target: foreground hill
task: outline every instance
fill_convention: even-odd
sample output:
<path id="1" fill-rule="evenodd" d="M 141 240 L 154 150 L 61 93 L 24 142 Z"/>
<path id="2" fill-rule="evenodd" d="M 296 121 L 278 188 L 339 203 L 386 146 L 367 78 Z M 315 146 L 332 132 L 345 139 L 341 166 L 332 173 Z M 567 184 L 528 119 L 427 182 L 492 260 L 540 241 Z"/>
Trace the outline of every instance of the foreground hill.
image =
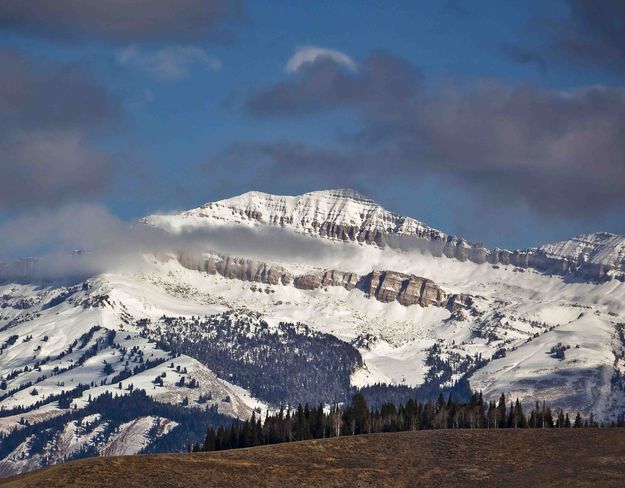
<path id="1" fill-rule="evenodd" d="M 127 488 L 151 486 L 167 487 L 314 486 L 318 488 L 334 486 L 550 486 L 623 486 L 624 471 L 625 435 L 621 429 L 554 429 L 556 430 L 426 431 L 383 434 L 310 441 L 212 453 L 180 454 L 99 458 L 90 458 L 48 468 L 1 481 L 0 488 L 123 486 Z"/>

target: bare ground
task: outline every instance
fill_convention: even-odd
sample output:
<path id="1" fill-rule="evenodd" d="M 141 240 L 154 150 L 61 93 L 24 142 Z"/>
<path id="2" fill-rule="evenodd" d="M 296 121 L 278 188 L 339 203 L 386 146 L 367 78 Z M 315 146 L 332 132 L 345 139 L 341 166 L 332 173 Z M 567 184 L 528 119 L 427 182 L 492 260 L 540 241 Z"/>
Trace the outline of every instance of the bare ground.
<path id="1" fill-rule="evenodd" d="M 625 487 L 625 429 L 569 429 L 565 430 L 528 430 L 422 431 L 339 438 L 209 453 L 153 455 L 86 459 L 68 463 L 0 481 L 0 488 L 113 487 L 133 488 L 170 487 L 290 487 L 310 486 L 317 488 L 351 486 L 406 487 L 428 486 L 445 487 L 479 486 L 568 487 Z"/>

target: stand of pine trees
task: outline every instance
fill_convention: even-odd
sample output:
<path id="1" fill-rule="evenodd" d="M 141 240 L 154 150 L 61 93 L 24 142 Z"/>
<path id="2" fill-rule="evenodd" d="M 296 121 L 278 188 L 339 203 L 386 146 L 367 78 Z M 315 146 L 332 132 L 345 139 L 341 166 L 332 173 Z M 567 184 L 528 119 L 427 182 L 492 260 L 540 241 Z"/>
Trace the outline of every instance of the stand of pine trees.
<path id="1" fill-rule="evenodd" d="M 538 405 L 526 416 L 518 399 L 508 405 L 504 393 L 497 402 L 484 402 L 481 394 L 474 393 L 467 403 L 456 402 L 449 396 L 447 401 L 441 393 L 437 401 L 422 402 L 411 400 L 398 406 L 392 403 L 383 404 L 379 409 L 369 409 L 363 394 L 356 394 L 347 408 L 301 405 L 294 410 L 281 408 L 277 414 L 267 414 L 263 422 L 254 412 L 250 420 L 243 422 L 235 421 L 228 427 L 208 428 L 203 445 L 196 444 L 188 449 L 195 452 L 231 449 L 311 439 L 385 432 L 394 432 L 433 429 L 561 428 L 599 426 L 592 418 L 584 421 L 578 412 L 573 423 L 568 414 L 559 409 L 552 411 L 549 407 Z"/>

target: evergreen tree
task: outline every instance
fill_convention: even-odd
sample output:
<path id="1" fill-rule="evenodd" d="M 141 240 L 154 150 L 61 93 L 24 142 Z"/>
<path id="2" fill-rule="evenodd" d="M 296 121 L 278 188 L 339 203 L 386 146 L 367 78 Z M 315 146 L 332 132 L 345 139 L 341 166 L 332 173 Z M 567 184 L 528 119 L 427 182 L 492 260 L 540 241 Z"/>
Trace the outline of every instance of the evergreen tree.
<path id="1" fill-rule="evenodd" d="M 362 394 L 359 393 L 353 396 L 351 406 L 351 415 L 353 416 L 354 424 L 354 434 L 360 434 L 369 433 L 368 424 L 368 419 L 369 413 L 366 401 Z"/>
<path id="2" fill-rule="evenodd" d="M 506 398 L 503 392 L 500 397 L 497 409 L 496 419 L 497 427 L 502 428 L 506 428 Z"/>
<path id="3" fill-rule="evenodd" d="M 522 407 L 518 399 L 517 398 L 514 408 L 514 415 L 513 424 L 514 422 L 513 428 L 527 428 L 527 420 L 523 412 Z"/>
<path id="4" fill-rule="evenodd" d="M 583 427 L 583 422 L 581 416 L 579 412 L 577 412 L 575 419 L 574 426 L 575 428 L 579 428 Z"/>

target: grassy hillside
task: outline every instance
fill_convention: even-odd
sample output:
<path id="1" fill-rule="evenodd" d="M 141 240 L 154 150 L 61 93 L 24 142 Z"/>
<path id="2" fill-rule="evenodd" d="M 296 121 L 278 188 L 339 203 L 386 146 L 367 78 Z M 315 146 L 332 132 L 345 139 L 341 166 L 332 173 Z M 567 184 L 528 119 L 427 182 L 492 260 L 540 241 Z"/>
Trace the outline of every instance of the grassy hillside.
<path id="1" fill-rule="evenodd" d="M 172 487 L 313 486 L 317 488 L 341 486 L 372 486 L 395 487 L 430 486 L 560 486 L 569 488 L 575 486 L 622 486 L 625 478 L 625 429 L 558 429 L 541 431 L 532 430 L 420 431 L 327 439 L 211 453 L 156 455 L 85 459 L 0 481 L 0 488 L 63 487 Z"/>

